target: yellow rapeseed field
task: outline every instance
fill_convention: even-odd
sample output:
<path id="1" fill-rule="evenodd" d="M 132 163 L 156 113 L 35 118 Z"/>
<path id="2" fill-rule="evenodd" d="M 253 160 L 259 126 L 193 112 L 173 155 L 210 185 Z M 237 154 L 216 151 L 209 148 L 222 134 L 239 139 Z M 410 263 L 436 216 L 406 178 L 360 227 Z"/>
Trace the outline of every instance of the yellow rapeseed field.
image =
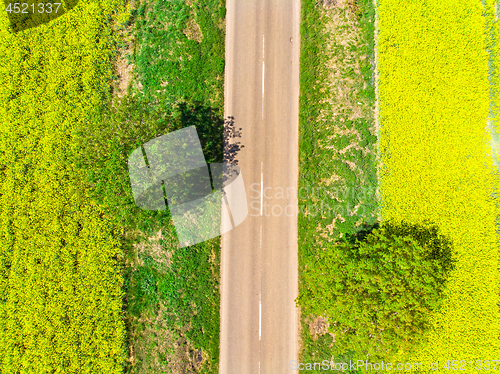
<path id="1" fill-rule="evenodd" d="M 380 186 L 383 218 L 423 223 L 427 220 L 453 241 L 454 255 L 458 261 L 447 285 L 442 308 L 432 314 L 432 328 L 425 337 L 425 342 L 412 353 L 412 362 L 432 362 L 439 360 L 439 372 L 449 372 L 444 366 L 450 360 L 466 360 L 467 371 L 471 371 L 470 360 L 500 360 L 499 265 L 499 246 L 497 240 L 495 223 L 498 211 L 493 195 L 496 182 L 490 144 L 490 137 L 486 129 L 490 106 L 490 84 L 488 79 L 492 29 L 495 16 L 493 1 L 488 0 L 485 7 L 480 0 L 378 0 L 378 80 L 380 135 L 380 151 L 383 164 Z M 492 87 L 498 89 L 498 73 L 493 71 Z M 479 364 L 474 363 L 471 370 L 479 370 Z"/>
<path id="2" fill-rule="evenodd" d="M 8 32 L 8 20 L 2 3 L 0 18 L 0 302 L 0 373 L 15 373 L 122 373 L 125 356 L 125 328 L 122 318 L 122 277 L 118 261 L 122 254 L 115 230 L 96 205 L 86 198 L 85 188 L 78 168 L 79 152 L 77 134 L 85 130 L 87 116 L 109 97 L 109 82 L 112 77 L 111 57 L 113 52 L 110 16 L 118 5 L 116 0 L 81 2 L 66 14 L 46 24 L 14 34 Z"/>

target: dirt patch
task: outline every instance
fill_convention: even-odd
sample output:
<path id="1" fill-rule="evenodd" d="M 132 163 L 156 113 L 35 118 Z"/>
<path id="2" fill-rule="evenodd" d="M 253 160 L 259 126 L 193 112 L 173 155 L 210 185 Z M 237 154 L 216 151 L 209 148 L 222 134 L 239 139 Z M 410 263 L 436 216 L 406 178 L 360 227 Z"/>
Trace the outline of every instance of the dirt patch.
<path id="1" fill-rule="evenodd" d="M 159 230 L 156 235 L 151 236 L 144 241 L 138 243 L 134 243 L 133 245 L 138 255 L 138 263 L 142 265 L 142 261 L 140 258 L 143 256 L 148 256 L 152 258 L 155 262 L 166 267 L 170 267 L 171 261 L 172 253 L 166 250 L 165 246 L 163 244 L 163 239 L 162 232 L 163 231 Z"/>
<path id="2" fill-rule="evenodd" d="M 351 98 L 358 96 L 359 88 L 363 83 L 359 63 L 360 57 L 356 47 L 361 43 L 361 32 L 355 19 L 348 11 L 342 8 L 336 8 L 324 12 L 323 17 L 327 20 L 325 32 L 330 42 L 327 48 L 328 52 L 325 61 L 325 72 L 328 76 L 328 80 L 329 84 L 324 88 L 331 93 L 322 101 L 329 104 L 329 115 L 336 117 L 344 113 L 350 113 L 348 120 L 352 121 L 362 117 L 367 110 L 366 106 L 361 102 L 357 102 Z M 363 56 L 365 60 L 367 56 Z"/>
<path id="3" fill-rule="evenodd" d="M 114 64 L 113 63 L 115 74 L 117 75 L 117 79 L 112 84 L 112 90 L 114 95 L 119 99 L 126 95 L 129 86 L 133 76 L 134 65 L 128 60 L 133 56 L 135 43 L 135 39 L 133 31 L 133 22 L 130 22 L 129 26 L 125 27 L 121 25 L 115 20 L 113 24 L 113 28 L 120 40 Z M 134 7 L 134 1 L 131 1 L 129 6 L 133 9 Z"/>
<path id="4" fill-rule="evenodd" d="M 313 340 L 317 340 L 320 336 L 327 334 L 330 324 L 328 321 L 328 317 L 317 316 L 313 321 L 309 320 L 309 332 L 312 337 Z M 334 339 L 333 340 L 335 343 L 335 336 L 331 334 Z"/>
<path id="5" fill-rule="evenodd" d="M 340 8 L 342 9 L 346 8 L 353 14 L 357 14 L 359 11 L 359 7 L 357 3 L 357 0 L 322 0 L 322 6 L 326 9 L 336 8 Z"/>
<path id="6" fill-rule="evenodd" d="M 335 229 L 336 225 L 335 227 L 337 220 L 343 223 L 345 220 L 340 214 L 336 214 L 338 215 L 332 220 L 331 224 L 330 224 L 325 227 L 328 231 L 329 233 L 329 235 L 324 235 L 324 237 L 329 239 L 332 238 L 334 227 Z"/>
<path id="7" fill-rule="evenodd" d="M 168 248 L 177 248 L 178 244 L 172 233 L 169 237 L 164 237 L 161 228 L 157 233 L 149 237 L 141 231 L 133 230 L 126 232 L 125 237 L 128 242 L 132 242 L 129 252 L 127 266 L 131 267 L 135 271 L 139 266 L 144 266 L 144 258 L 148 257 L 165 270 L 171 266 L 172 252 L 166 249 Z"/>
<path id="8" fill-rule="evenodd" d="M 337 5 L 337 1 L 335 0 L 323 0 L 322 4 L 324 8 L 329 9 Z"/>
<path id="9" fill-rule="evenodd" d="M 326 179 L 326 178 L 320 180 L 320 183 L 328 187 L 329 186 L 333 183 L 339 181 L 343 181 L 343 180 L 340 176 L 333 174 L 330 178 Z"/>
<path id="10" fill-rule="evenodd" d="M 190 40 L 193 40 L 199 43 L 202 41 L 203 37 L 201 30 L 195 18 L 196 18 L 193 12 L 189 20 L 186 25 L 186 27 L 183 31 L 184 35 Z"/>
<path id="11" fill-rule="evenodd" d="M 129 46 L 127 48 L 120 52 L 120 56 L 117 61 L 116 68 L 116 72 L 118 76 L 117 87 L 115 92 L 118 98 L 122 98 L 126 94 L 129 84 L 132 79 L 132 73 L 134 68 L 133 64 L 128 61 L 126 56 L 130 55 L 133 51 L 133 47 Z"/>
<path id="12" fill-rule="evenodd" d="M 347 8 L 352 12 L 356 12 L 359 8 L 356 2 L 356 0 L 322 0 L 322 5 L 325 9 L 340 8 Z"/>

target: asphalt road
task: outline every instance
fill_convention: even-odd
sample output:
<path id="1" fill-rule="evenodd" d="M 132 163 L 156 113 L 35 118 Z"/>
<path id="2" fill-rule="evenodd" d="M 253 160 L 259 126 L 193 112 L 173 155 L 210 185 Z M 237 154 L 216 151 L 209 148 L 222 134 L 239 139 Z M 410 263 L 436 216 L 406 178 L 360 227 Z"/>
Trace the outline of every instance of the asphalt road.
<path id="1" fill-rule="evenodd" d="M 300 0 L 227 0 L 226 39 L 225 116 L 233 116 L 236 128 L 242 128 L 240 142 L 244 145 L 237 157 L 245 185 L 249 211 L 246 220 L 232 231 L 222 235 L 221 278 L 221 331 L 220 374 L 276 374 L 292 372 L 290 362 L 297 359 L 299 316 L 294 302 L 298 292 L 297 232 L 298 129 Z"/>

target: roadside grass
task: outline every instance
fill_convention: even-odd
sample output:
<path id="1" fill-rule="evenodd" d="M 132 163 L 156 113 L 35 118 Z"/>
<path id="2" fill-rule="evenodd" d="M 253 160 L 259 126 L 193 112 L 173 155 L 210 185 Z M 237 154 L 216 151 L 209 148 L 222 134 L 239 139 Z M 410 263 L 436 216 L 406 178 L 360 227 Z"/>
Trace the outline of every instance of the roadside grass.
<path id="1" fill-rule="evenodd" d="M 318 273 L 313 266 L 318 253 L 329 243 L 335 244 L 342 238 L 370 228 L 377 224 L 379 216 L 377 194 L 377 132 L 374 115 L 375 93 L 373 72 L 374 56 L 374 8 L 370 0 L 347 3 L 309 0 L 302 0 L 301 38 L 301 60 L 299 130 L 299 203 L 300 213 L 298 222 L 299 232 L 299 293 L 314 292 L 318 283 L 315 279 L 335 275 Z M 317 333 L 310 333 L 323 318 L 327 325 L 334 316 L 302 315 L 301 349 L 300 362 L 345 361 L 352 357 L 352 352 L 345 352 L 335 344 L 335 339 L 325 327 Z M 321 298 L 313 295 L 311 302 L 321 304 Z"/>
<path id="2" fill-rule="evenodd" d="M 160 0 L 162 1 L 139 1 L 135 12 L 137 49 L 133 56 L 137 77 L 145 100 L 159 106 L 162 111 L 171 111 L 170 107 L 179 101 L 197 101 L 217 110 L 223 116 L 223 100 L 224 66 L 225 2 L 221 0 L 197 1 L 176 0 L 172 1 Z"/>
<path id="3" fill-rule="evenodd" d="M 224 32 L 225 2 L 217 0 L 207 1 L 157 1 L 140 1 L 130 4 L 126 13 L 116 25 L 117 32 L 122 34 L 122 53 L 116 58 L 115 95 L 109 105 L 93 117 L 88 117 L 86 132 L 81 134 L 81 146 L 86 156 L 80 167 L 87 171 L 87 180 L 93 192 L 92 198 L 100 204 L 108 217 L 120 228 L 125 257 L 125 306 L 129 353 L 126 373 L 192 372 L 217 373 L 219 356 L 219 277 L 220 237 L 190 247 L 180 248 L 169 211 L 146 211 L 135 207 L 128 172 L 127 159 L 131 152 L 149 140 L 169 132 L 193 125 L 197 128 L 207 162 L 222 162 L 224 49 Z"/>
<path id="4" fill-rule="evenodd" d="M 491 155 L 490 137 L 485 130 L 490 108 L 498 107 L 497 101 L 490 105 L 488 74 L 488 53 L 499 48 L 492 46 L 487 30 L 495 16 L 494 1 L 486 1 L 486 9 L 479 1 L 463 3 L 457 0 L 440 1 L 434 0 L 402 2 L 390 0 L 383 0 L 378 8 L 379 26 L 379 40 L 378 59 L 380 108 L 380 146 L 383 165 L 380 187 L 383 219 L 406 220 L 417 223 L 427 220 L 432 221 L 453 242 L 453 255 L 457 260 L 456 268 L 451 274 L 443 296 L 442 307 L 431 314 L 432 328 L 425 334 L 422 344 L 411 352 L 410 360 L 414 362 L 438 361 L 444 364 L 449 360 L 466 360 L 467 367 L 477 360 L 487 360 L 500 352 L 499 278 L 498 265 L 499 254 L 496 222 L 498 214 L 495 189 L 498 183 Z M 498 79 L 493 75 L 493 91 L 498 91 L 494 84 Z"/>

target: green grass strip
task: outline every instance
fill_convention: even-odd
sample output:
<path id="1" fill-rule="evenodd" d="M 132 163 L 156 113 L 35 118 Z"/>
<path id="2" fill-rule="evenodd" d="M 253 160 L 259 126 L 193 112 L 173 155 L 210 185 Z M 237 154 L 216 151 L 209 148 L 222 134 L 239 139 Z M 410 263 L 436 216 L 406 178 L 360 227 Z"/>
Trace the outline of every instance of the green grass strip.
<path id="1" fill-rule="evenodd" d="M 86 172 L 94 200 L 98 202 L 124 234 L 123 243 L 127 259 L 125 274 L 126 311 L 129 345 L 132 349 L 126 373 L 191 372 L 218 373 L 219 347 L 219 273 L 220 241 L 219 237 L 185 248 L 179 248 L 172 219 L 168 211 L 145 211 L 136 207 L 130 185 L 127 160 L 132 151 L 154 138 L 190 125 L 196 126 L 207 162 L 222 162 L 224 49 L 224 30 L 225 4 L 221 1 L 139 1 L 131 11 L 132 18 L 127 22 L 132 27 L 135 39 L 135 49 L 128 58 L 134 65 L 134 79 L 128 93 L 120 100 L 116 100 L 99 114 L 87 119 L 91 136 L 82 134 L 82 146 L 86 155 L 81 166 Z M 161 238 L 154 240 L 155 250 L 148 238 L 156 237 L 161 229 Z"/>

